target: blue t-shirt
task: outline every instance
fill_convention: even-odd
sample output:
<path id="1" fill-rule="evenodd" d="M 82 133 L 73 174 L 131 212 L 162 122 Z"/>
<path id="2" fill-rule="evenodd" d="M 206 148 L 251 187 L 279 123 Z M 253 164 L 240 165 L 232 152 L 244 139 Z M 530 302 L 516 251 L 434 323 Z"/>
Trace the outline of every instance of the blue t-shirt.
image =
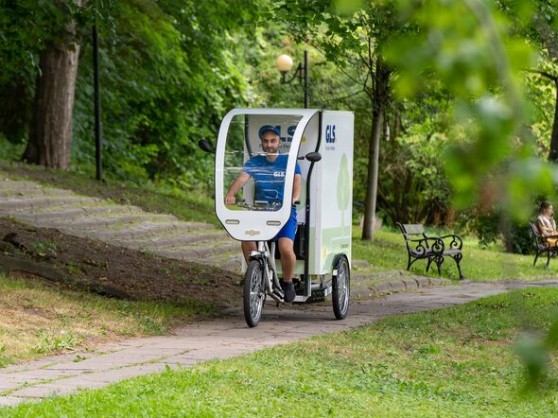
<path id="1" fill-rule="evenodd" d="M 242 170 L 250 175 L 255 180 L 255 200 L 260 200 L 269 202 L 278 201 L 283 201 L 286 170 L 288 159 L 288 154 L 279 154 L 275 161 L 271 162 L 267 159 L 265 155 L 257 155 L 246 162 Z M 300 166 L 296 162 L 295 169 L 295 174 L 301 174 Z"/>

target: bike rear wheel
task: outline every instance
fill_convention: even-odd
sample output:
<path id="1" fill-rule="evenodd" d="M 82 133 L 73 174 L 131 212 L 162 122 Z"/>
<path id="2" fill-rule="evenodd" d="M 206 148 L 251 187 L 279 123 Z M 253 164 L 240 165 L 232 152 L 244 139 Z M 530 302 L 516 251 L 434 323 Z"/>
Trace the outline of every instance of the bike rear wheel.
<path id="1" fill-rule="evenodd" d="M 257 326 L 261 319 L 266 293 L 264 278 L 264 272 L 262 263 L 256 259 L 249 262 L 245 277 L 243 293 L 243 298 L 244 314 L 247 324 L 251 327 Z"/>
<path id="2" fill-rule="evenodd" d="M 349 310 L 350 290 L 350 267 L 347 258 L 343 255 L 338 258 L 335 267 L 336 273 L 333 278 L 332 288 L 332 298 L 334 314 L 337 319 L 344 319 L 347 315 Z"/>

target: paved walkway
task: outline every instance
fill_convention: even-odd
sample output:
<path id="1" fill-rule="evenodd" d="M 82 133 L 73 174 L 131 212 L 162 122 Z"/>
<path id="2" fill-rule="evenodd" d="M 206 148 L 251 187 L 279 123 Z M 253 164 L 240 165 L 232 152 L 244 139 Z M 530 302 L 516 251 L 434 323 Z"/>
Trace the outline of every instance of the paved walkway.
<path id="1" fill-rule="evenodd" d="M 146 374 L 161 372 L 168 367 L 174 368 L 187 367 L 203 361 L 226 358 L 331 332 L 336 332 L 376 321 L 384 317 L 391 315 L 429 310 L 468 302 L 475 299 L 508 291 L 515 288 L 534 286 L 558 287 L 558 280 L 531 284 L 511 283 L 463 283 L 457 286 L 446 286 L 425 288 L 413 293 L 398 293 L 368 301 L 352 303 L 349 316 L 343 321 L 335 320 L 330 305 L 306 305 L 278 308 L 266 305 L 261 323 L 255 328 L 247 328 L 240 309 L 232 309 L 221 318 L 197 323 L 177 329 L 172 336 L 137 338 L 97 348 L 94 352 L 55 356 L 23 364 L 0 369 L 0 406 L 15 405 L 22 402 L 36 401 L 51 395 L 64 395 L 74 393 L 80 389 L 94 389 L 122 380 Z"/>

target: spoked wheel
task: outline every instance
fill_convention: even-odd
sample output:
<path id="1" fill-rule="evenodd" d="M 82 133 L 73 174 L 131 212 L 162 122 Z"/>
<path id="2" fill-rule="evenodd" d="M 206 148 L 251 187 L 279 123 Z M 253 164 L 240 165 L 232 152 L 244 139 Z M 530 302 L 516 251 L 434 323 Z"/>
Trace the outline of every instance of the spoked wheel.
<path id="1" fill-rule="evenodd" d="M 348 261 L 345 256 L 339 256 L 336 261 L 334 268 L 337 272 L 337 274 L 333 276 L 332 283 L 332 297 L 333 309 L 336 319 L 344 319 L 347 315 L 349 310 L 350 288 L 350 269 Z"/>
<path id="2" fill-rule="evenodd" d="M 251 327 L 257 326 L 260 321 L 262 314 L 263 306 L 265 299 L 266 292 L 264 280 L 263 267 L 261 263 L 257 260 L 252 260 L 249 264 L 245 276 L 243 295 L 244 314 L 247 324 Z"/>

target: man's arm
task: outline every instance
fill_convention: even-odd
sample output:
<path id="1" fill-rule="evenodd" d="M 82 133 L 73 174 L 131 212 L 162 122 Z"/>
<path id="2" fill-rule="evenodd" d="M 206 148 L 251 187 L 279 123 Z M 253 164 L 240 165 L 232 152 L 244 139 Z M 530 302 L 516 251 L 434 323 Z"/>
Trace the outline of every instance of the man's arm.
<path id="1" fill-rule="evenodd" d="M 235 180 L 230 187 L 225 197 L 225 204 L 234 204 L 236 201 L 235 195 L 246 183 L 250 179 L 250 175 L 243 171 L 242 171 Z"/>
<path id="2" fill-rule="evenodd" d="M 300 199 L 300 195 L 302 186 L 301 174 L 295 174 L 294 178 L 293 187 L 292 202 L 293 204 Z"/>

